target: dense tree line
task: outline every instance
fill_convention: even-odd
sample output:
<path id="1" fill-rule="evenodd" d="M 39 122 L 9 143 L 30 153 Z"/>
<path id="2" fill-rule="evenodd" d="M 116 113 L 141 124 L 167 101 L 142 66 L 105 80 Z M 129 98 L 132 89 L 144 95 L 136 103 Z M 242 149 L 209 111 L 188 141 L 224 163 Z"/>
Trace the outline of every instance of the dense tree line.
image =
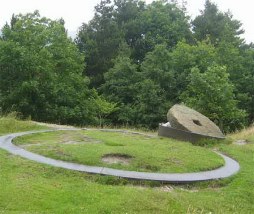
<path id="1" fill-rule="evenodd" d="M 98 113 L 104 112 L 101 106 L 110 104 L 106 100 L 99 97 L 97 92 L 88 88 L 89 83 L 89 79 L 81 74 L 84 67 L 84 56 L 78 50 L 76 46 L 67 35 L 63 20 L 55 21 L 45 18 L 41 18 L 37 10 L 34 13 L 30 14 L 13 16 L 10 25 L 6 24 L 2 30 L 2 37 L 0 41 L 0 94 L 1 108 L 3 112 L 8 112 L 15 111 L 21 113 L 23 117 L 27 117 L 31 116 L 34 120 L 64 123 L 79 124 L 99 123 Z M 98 105 L 98 100 L 101 100 L 101 105 Z"/>
<path id="2" fill-rule="evenodd" d="M 254 44 L 246 44 L 241 36 L 244 32 L 239 21 L 234 19 L 231 13 L 222 13 L 215 4 L 207 0 L 203 12 L 193 20 L 188 17 L 184 5 L 180 5 L 175 1 L 155 1 L 149 5 L 139 0 L 103 0 L 95 8 L 95 13 L 93 19 L 79 28 L 77 36 L 74 43 L 67 35 L 63 20 L 54 21 L 41 17 L 37 11 L 31 14 L 13 16 L 10 24 L 6 24 L 3 28 L 0 42 L 0 94 L 1 108 L 3 112 L 14 111 L 20 112 L 24 117 L 30 116 L 36 120 L 76 124 L 104 124 L 142 126 L 153 128 L 157 127 L 159 122 L 167 121 L 165 117 L 168 109 L 176 103 L 183 103 L 197 110 L 206 115 L 214 121 L 226 132 L 235 130 L 252 123 L 254 119 Z"/>

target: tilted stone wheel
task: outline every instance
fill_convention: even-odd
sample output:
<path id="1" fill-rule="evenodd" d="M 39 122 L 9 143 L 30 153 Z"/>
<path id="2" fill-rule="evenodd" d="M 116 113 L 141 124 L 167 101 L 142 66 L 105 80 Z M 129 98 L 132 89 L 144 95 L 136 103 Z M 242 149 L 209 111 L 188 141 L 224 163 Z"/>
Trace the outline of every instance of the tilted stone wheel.
<path id="1" fill-rule="evenodd" d="M 224 138 L 224 136 L 219 127 L 214 124 L 210 119 L 198 112 L 194 110 L 183 105 L 175 105 L 168 111 L 167 118 L 173 128 L 200 134 L 212 137 L 220 138 Z"/>

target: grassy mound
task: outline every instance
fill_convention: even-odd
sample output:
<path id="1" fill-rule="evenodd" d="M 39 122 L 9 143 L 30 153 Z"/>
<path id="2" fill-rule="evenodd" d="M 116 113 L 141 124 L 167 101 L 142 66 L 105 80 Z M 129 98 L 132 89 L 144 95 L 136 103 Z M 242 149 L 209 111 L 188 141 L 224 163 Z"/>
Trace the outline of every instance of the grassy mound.
<path id="1" fill-rule="evenodd" d="M 155 172 L 194 172 L 208 170 L 220 167 L 224 164 L 224 160 L 220 156 L 205 148 L 194 146 L 189 143 L 177 141 L 166 138 L 161 138 L 156 136 L 152 137 L 128 133 L 110 132 L 90 130 L 84 131 L 61 131 L 28 135 L 20 137 L 15 139 L 15 144 L 20 145 L 28 150 L 51 158 L 80 163 L 93 166 L 101 166 L 134 171 Z M 122 157 L 127 156 L 133 157 L 128 162 L 128 164 L 120 164 L 125 161 L 119 156 L 119 163 L 116 158 L 119 153 Z M 112 163 L 103 161 L 103 156 L 112 156 Z"/>
<path id="2" fill-rule="evenodd" d="M 241 139 L 248 140 L 249 143 L 244 145 L 230 144 L 216 145 L 217 148 L 238 161 L 241 167 L 240 172 L 231 178 L 204 183 L 198 183 L 191 185 L 178 185 L 160 184 L 163 186 L 151 187 L 147 186 L 140 182 L 132 183 L 120 179 L 107 176 L 99 176 L 57 168 L 27 160 L 0 150 L 0 213 L 91 213 L 254 213 L 254 207 L 253 173 L 254 159 L 254 127 L 230 136 L 233 139 Z M 1 126 L 0 133 L 6 133 L 6 129 Z M 23 131 L 22 127 L 14 132 Z M 119 148 L 122 142 L 117 142 Z"/>

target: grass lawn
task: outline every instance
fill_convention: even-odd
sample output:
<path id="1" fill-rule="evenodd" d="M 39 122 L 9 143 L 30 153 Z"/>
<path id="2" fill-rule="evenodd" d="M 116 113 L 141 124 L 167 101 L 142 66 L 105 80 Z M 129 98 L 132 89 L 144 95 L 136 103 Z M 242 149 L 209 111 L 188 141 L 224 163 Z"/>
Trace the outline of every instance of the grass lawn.
<path id="1" fill-rule="evenodd" d="M 245 145 L 217 145 L 218 149 L 229 155 L 239 161 L 241 168 L 240 172 L 231 178 L 223 180 L 189 185 L 157 185 L 154 187 L 150 184 L 139 182 L 132 182 L 121 179 L 106 176 L 90 175 L 89 174 L 60 169 L 37 163 L 12 155 L 4 151 L 0 150 L 0 213 L 110 213 L 224 213 L 242 213 L 246 214 L 254 212 L 254 172 L 253 168 L 254 164 L 254 129 L 245 135 L 238 133 L 229 137 L 236 139 L 248 139 L 249 143 Z M 0 130 L 1 134 L 6 132 Z M 23 131 L 22 127 L 19 131 Z"/>
<path id="2" fill-rule="evenodd" d="M 102 166 L 120 169 L 135 171 L 162 172 L 191 172 L 202 171 L 217 168 L 224 164 L 224 160 L 219 156 L 206 148 L 194 146 L 191 143 L 181 142 L 166 138 L 161 138 L 157 136 L 151 137 L 128 133 L 110 132 L 90 130 L 84 131 L 62 131 L 47 133 L 41 133 L 19 137 L 15 139 L 15 144 L 23 146 L 27 150 L 47 156 L 52 158 L 95 166 Z M 102 157 L 113 153 L 113 156 L 119 154 L 124 157 L 129 157 L 129 163 L 105 163 L 102 161 Z"/>
<path id="3" fill-rule="evenodd" d="M 36 125 L 36 124 L 31 121 L 26 121 L 16 120 L 15 117 L 11 116 L 4 117 L 0 117 L 0 136 L 5 134 L 18 132 L 22 132 L 31 130 L 35 130 L 50 129 L 50 128 L 43 126 Z"/>

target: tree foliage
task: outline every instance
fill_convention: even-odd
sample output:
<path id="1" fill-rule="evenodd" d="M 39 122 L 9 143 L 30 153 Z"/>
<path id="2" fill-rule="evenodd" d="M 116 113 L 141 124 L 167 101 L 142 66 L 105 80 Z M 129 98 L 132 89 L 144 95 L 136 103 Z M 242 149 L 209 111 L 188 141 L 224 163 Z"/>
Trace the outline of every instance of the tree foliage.
<path id="1" fill-rule="evenodd" d="M 181 96 L 182 101 L 186 103 L 188 106 L 192 107 L 207 116 L 212 120 L 216 122 L 225 132 L 237 130 L 235 129 L 240 128 L 244 125 L 245 112 L 237 108 L 237 102 L 235 99 L 233 92 L 234 87 L 229 81 L 229 75 L 226 70 L 226 67 L 217 65 L 216 64 L 206 69 L 208 70 L 203 73 L 202 74 L 198 68 L 192 68 L 190 76 L 190 82 L 186 90 Z"/>
<path id="2" fill-rule="evenodd" d="M 118 119 L 114 122 L 119 122 L 125 124 L 138 126 L 141 125 L 153 128 L 157 127 L 159 121 L 163 120 L 165 116 L 165 112 L 168 107 L 168 102 L 166 98 L 164 89 L 159 85 L 161 79 L 156 80 L 152 81 L 153 75 L 150 79 L 150 74 L 145 71 L 149 67 L 142 66 L 142 73 L 139 68 L 130 58 L 130 52 L 126 47 L 126 43 L 123 48 L 119 52 L 119 56 L 114 60 L 114 64 L 113 68 L 108 71 L 105 75 L 105 83 L 102 85 L 101 90 L 108 99 L 112 102 L 117 102 L 119 107 L 115 117 Z M 151 63 L 150 64 L 152 66 L 156 66 Z M 149 66 L 147 61 L 146 66 Z"/>
<path id="3" fill-rule="evenodd" d="M 141 65 L 141 72 L 144 79 L 149 79 L 151 80 L 160 87 L 162 92 L 167 100 L 173 100 L 175 99 L 174 94 L 175 96 L 176 84 L 176 75 L 175 71 L 172 67 L 172 60 L 171 53 L 167 47 L 165 43 L 160 45 L 156 45 L 153 51 L 147 53 L 145 58 L 142 64 Z"/>
<path id="4" fill-rule="evenodd" d="M 34 120 L 42 120 L 66 123 L 79 124 L 94 122 L 93 107 L 92 101 L 98 96 L 96 92 L 88 89 L 89 79 L 82 76 L 83 64 L 84 57 L 79 52 L 76 46 L 68 37 L 62 21 L 54 21 L 40 16 L 37 10 L 35 12 L 30 14 L 13 16 L 10 27 L 8 24 L 2 29 L 3 39 L 0 43 L 0 89 L 2 97 L 2 101 L 1 105 L 4 112 L 13 111 L 18 111 L 25 117 L 31 116 Z"/>
<path id="5" fill-rule="evenodd" d="M 159 123 L 166 120 L 165 116 L 169 108 L 176 103 L 184 102 L 205 114 L 221 126 L 225 132 L 235 130 L 245 124 L 253 124 L 254 116 L 254 44 L 248 44 L 240 37 L 244 31 L 239 21 L 234 19 L 230 12 L 221 12 L 217 5 L 207 0 L 200 15 L 190 21 L 185 8 L 175 1 L 171 0 L 159 0 L 148 4 L 140 0 L 102 0 L 95 8 L 95 13 L 93 19 L 79 28 L 75 42 L 68 38 L 63 19 L 54 21 L 39 15 L 38 11 L 24 15 L 13 15 L 10 24 L 4 25 L 0 39 L 0 112 L 18 111 L 25 117 L 31 116 L 33 119 L 56 122 L 78 124 L 91 124 L 103 126 L 104 124 L 141 126 L 156 128 Z"/>
<path id="6" fill-rule="evenodd" d="M 208 36 L 214 45 L 218 44 L 223 41 L 239 46 L 242 41 L 239 36 L 244 33 L 241 27 L 242 25 L 240 21 L 233 19 L 232 13 L 228 12 L 224 13 L 219 10 L 216 4 L 212 3 L 210 0 L 206 0 L 205 7 L 203 11 L 201 11 L 201 15 L 197 16 L 192 22 L 193 26 L 194 35 L 196 39 L 200 41 L 205 40 Z"/>
<path id="7" fill-rule="evenodd" d="M 91 85 L 97 88 L 104 83 L 104 75 L 113 65 L 112 60 L 117 57 L 117 51 L 121 43 L 125 42 L 131 48 L 131 57 L 135 63 L 140 64 L 145 57 L 146 53 L 152 51 L 156 45 L 166 43 L 169 48 L 174 47 L 177 43 L 179 41 L 185 38 L 190 40 L 191 34 L 188 22 L 188 18 L 182 10 L 175 4 L 164 1 L 157 1 L 147 6 L 143 1 L 137 0 L 117 0 L 113 2 L 110 0 L 104 0 L 95 7 L 95 14 L 93 19 L 87 24 L 83 24 L 79 30 L 76 42 L 80 50 L 86 54 L 86 73 L 91 79 Z"/>

